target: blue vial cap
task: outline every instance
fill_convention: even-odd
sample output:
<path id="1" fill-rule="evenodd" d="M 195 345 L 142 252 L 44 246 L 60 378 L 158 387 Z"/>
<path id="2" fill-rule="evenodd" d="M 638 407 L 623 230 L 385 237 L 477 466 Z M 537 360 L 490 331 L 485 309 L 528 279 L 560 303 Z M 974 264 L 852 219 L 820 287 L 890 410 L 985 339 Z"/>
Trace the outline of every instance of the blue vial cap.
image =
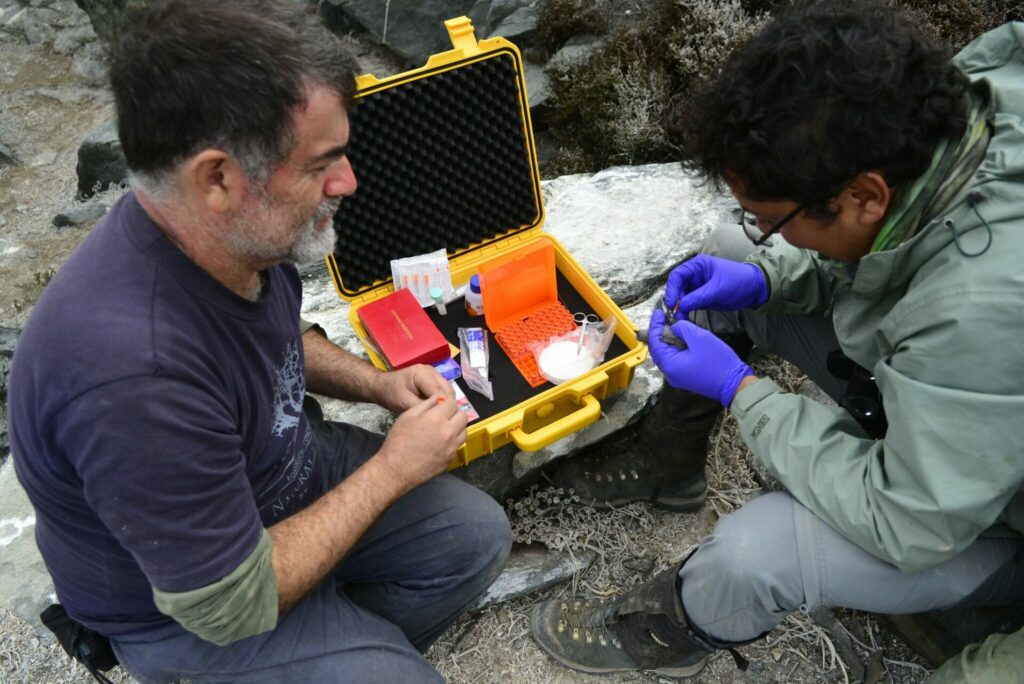
<path id="1" fill-rule="evenodd" d="M 473 275 L 470 280 L 470 289 L 475 293 L 480 293 L 481 289 L 480 286 L 479 275 Z"/>

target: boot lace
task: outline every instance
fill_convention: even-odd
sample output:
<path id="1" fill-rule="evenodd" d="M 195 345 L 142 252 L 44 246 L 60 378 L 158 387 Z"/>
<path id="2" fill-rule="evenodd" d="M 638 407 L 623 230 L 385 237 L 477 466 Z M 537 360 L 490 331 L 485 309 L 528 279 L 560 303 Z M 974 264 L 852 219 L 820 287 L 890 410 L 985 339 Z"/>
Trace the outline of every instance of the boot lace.
<path id="1" fill-rule="evenodd" d="M 622 650 L 621 643 L 610 627 L 617 619 L 618 612 L 612 600 L 582 600 L 564 601 L 560 603 L 560 617 L 558 627 L 559 633 L 564 633 L 575 641 L 581 641 L 589 645 L 596 644 L 602 647 L 610 646 Z"/>

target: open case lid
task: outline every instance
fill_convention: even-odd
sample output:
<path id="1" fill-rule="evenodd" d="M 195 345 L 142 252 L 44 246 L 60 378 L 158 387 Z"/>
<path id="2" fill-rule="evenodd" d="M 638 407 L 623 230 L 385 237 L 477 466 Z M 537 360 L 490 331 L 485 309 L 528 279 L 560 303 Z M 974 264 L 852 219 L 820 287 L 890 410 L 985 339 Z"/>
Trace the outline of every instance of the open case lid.
<path id="1" fill-rule="evenodd" d="M 391 288 L 390 260 L 446 249 L 450 258 L 472 254 L 504 238 L 541 226 L 544 214 L 521 56 L 517 48 L 502 37 L 477 42 L 469 18 L 462 17 L 445 22 L 455 49 L 432 56 L 424 67 L 382 80 L 369 76 L 359 76 L 348 154 L 359 186 L 354 196 L 345 199 L 333 220 L 338 236 L 334 253 L 327 257 L 328 267 L 340 296 L 349 301 Z"/>

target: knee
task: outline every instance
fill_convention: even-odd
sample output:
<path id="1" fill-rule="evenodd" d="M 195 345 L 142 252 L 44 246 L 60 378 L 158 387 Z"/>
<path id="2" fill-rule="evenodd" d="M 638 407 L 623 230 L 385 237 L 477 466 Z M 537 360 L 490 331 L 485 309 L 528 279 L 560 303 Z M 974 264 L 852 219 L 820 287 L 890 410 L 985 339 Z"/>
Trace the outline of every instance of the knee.
<path id="1" fill-rule="evenodd" d="M 453 520 L 453 543 L 455 554 L 463 559 L 464 563 L 472 568 L 472 574 L 488 574 L 495 578 L 504 565 L 510 552 L 512 541 L 511 531 L 507 517 L 502 507 L 492 498 L 474 487 L 457 480 L 457 489 L 451 501 Z"/>
<path id="2" fill-rule="evenodd" d="M 711 232 L 705 240 L 700 251 L 705 254 L 735 261 L 744 261 L 756 248 L 737 223 L 720 222 Z"/>
<path id="3" fill-rule="evenodd" d="M 731 587 L 733 591 L 745 593 L 774 593 L 779 585 L 786 583 L 787 576 L 800 573 L 793 520 L 791 496 L 782 492 L 775 492 L 753 499 L 735 512 L 723 518 L 687 564 L 685 570 L 698 572 L 721 587 Z"/>

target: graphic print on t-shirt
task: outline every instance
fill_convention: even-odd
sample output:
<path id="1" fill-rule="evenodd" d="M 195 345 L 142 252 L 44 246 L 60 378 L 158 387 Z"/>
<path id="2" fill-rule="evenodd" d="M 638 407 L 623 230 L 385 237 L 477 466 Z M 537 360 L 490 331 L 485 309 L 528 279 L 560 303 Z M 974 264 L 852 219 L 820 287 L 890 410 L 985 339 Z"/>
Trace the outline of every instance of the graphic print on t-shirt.
<path id="1" fill-rule="evenodd" d="M 308 422 L 301 420 L 305 388 L 303 368 L 298 343 L 294 340 L 287 344 L 279 366 L 274 371 L 273 405 L 274 421 L 271 430 L 271 439 L 279 439 L 286 442 L 282 452 L 285 458 L 276 469 L 276 478 L 260 494 L 259 509 L 265 522 L 270 522 L 294 511 L 294 503 L 304 501 L 308 493 L 316 457 L 312 428 Z"/>
<path id="2" fill-rule="evenodd" d="M 298 425 L 304 397 L 304 381 L 301 362 L 296 341 L 289 342 L 283 356 L 282 364 L 275 370 L 274 401 L 274 423 L 272 429 L 274 436 L 282 437 L 286 431 Z"/>

